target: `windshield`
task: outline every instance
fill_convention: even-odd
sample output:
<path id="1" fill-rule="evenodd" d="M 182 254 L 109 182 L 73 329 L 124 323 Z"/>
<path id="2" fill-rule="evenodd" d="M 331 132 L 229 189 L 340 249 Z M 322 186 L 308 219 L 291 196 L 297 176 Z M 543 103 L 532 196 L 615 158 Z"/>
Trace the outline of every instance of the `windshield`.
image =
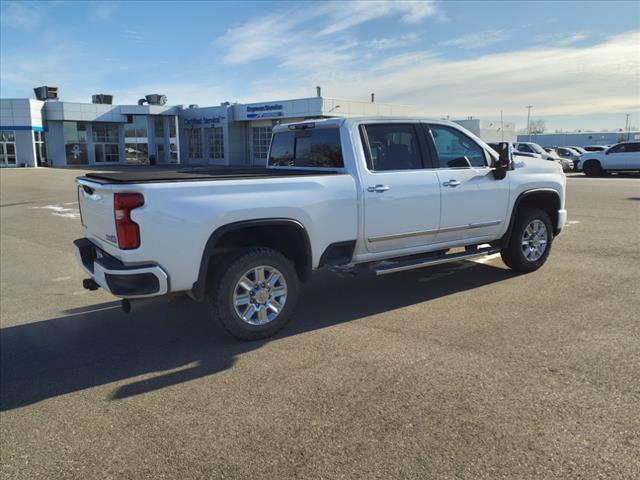
<path id="1" fill-rule="evenodd" d="M 529 145 L 535 153 L 544 154 L 546 155 L 547 152 L 539 145 L 534 143 L 530 143 Z"/>
<path id="2" fill-rule="evenodd" d="M 583 154 L 587 152 L 584 148 L 580 147 L 569 147 L 572 149 L 580 153 L 581 154 Z"/>

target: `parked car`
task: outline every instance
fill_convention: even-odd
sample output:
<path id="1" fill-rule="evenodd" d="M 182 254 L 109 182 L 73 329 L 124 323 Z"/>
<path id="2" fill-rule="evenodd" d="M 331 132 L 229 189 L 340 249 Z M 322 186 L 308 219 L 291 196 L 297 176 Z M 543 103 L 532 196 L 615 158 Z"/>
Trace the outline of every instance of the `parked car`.
<path id="1" fill-rule="evenodd" d="M 503 149 L 506 144 L 511 148 L 512 156 L 515 158 L 520 157 L 524 157 L 541 159 L 540 155 L 536 153 L 527 152 L 523 152 L 516 150 L 515 145 L 516 144 L 503 142 L 504 143 L 494 143 L 496 142 L 488 144 L 491 148 L 499 154 Z"/>
<path id="2" fill-rule="evenodd" d="M 79 262 L 89 277 L 83 282 L 86 289 L 102 288 L 124 299 L 123 306 L 127 311 L 145 298 L 185 292 L 198 301 L 207 301 L 213 316 L 232 334 L 243 339 L 264 338 L 278 332 L 292 316 L 302 285 L 316 269 L 329 269 L 344 274 L 378 276 L 500 252 L 505 263 L 518 272 L 532 272 L 546 262 L 553 242 L 566 222 L 565 198 L 566 178 L 557 164 L 524 156 L 514 163 L 509 144 L 497 155 L 486 143 L 455 123 L 436 120 L 361 118 L 341 119 L 333 118 L 274 127 L 266 168 L 187 169 L 167 171 L 92 172 L 76 179 L 84 238 L 75 241 Z"/>
<path id="3" fill-rule="evenodd" d="M 586 151 L 591 152 L 598 152 L 606 150 L 609 147 L 605 145 L 591 145 L 583 147 Z"/>
<path id="4" fill-rule="evenodd" d="M 557 147 L 556 151 L 559 156 L 563 161 L 563 168 L 565 171 L 572 170 L 577 170 L 579 161 L 581 154 L 577 151 L 572 148 L 566 147 Z"/>
<path id="5" fill-rule="evenodd" d="M 515 148 L 518 152 L 527 153 L 531 153 L 539 155 L 543 159 L 557 162 L 558 158 L 547 152 L 539 145 L 537 143 L 529 142 L 515 142 Z"/>
<path id="6" fill-rule="evenodd" d="M 579 167 L 587 176 L 601 176 L 608 172 L 621 172 L 640 171 L 640 142 L 623 142 L 615 145 L 601 152 L 590 152 L 584 155 L 580 158 Z"/>
<path id="7" fill-rule="evenodd" d="M 570 146 L 566 147 L 576 151 L 577 152 L 582 155 L 583 154 L 587 153 L 587 151 L 585 148 L 577 146 Z"/>

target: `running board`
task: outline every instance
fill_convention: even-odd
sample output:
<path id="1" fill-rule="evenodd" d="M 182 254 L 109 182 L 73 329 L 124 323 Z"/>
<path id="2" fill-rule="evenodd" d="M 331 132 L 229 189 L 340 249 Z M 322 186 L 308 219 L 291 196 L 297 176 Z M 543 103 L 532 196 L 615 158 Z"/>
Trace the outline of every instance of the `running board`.
<path id="1" fill-rule="evenodd" d="M 488 247 L 480 249 L 439 256 L 435 258 L 399 261 L 393 262 L 382 262 L 384 266 L 380 265 L 372 268 L 373 272 L 377 275 L 382 275 L 399 272 L 431 266 L 462 260 L 485 256 L 498 253 L 501 249 L 493 247 Z"/>

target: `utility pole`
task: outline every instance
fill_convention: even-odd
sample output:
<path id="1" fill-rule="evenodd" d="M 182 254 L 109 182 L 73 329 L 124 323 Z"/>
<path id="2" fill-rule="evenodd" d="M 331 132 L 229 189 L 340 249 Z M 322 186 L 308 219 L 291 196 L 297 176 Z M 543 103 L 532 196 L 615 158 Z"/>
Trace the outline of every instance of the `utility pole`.
<path id="1" fill-rule="evenodd" d="M 502 109 L 500 113 L 501 123 L 501 141 L 504 142 L 504 130 L 503 115 L 503 111 Z"/>
<path id="2" fill-rule="evenodd" d="M 528 111 L 527 116 L 527 131 L 529 138 L 529 142 L 531 142 L 531 137 L 530 120 L 530 116 L 531 110 L 533 107 L 533 105 L 526 106 L 526 107 Z"/>
<path id="3" fill-rule="evenodd" d="M 626 120 L 625 129 L 627 132 L 627 141 L 629 141 L 630 135 L 630 121 L 629 123 L 630 114 L 626 114 Z"/>

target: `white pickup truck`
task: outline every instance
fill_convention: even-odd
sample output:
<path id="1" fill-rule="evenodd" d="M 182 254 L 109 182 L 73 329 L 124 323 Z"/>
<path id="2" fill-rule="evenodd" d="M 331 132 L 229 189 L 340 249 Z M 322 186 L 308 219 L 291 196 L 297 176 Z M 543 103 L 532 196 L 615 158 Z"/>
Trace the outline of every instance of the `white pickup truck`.
<path id="1" fill-rule="evenodd" d="M 267 168 L 206 168 L 165 171 L 138 171 L 88 174 L 76 179 L 85 238 L 75 241 L 79 262 L 90 277 L 83 282 L 86 289 L 102 288 L 123 299 L 125 310 L 145 298 L 185 292 L 198 301 L 208 300 L 212 313 L 231 334 L 243 339 L 264 338 L 277 332 L 291 317 L 302 285 L 316 269 L 332 269 L 341 273 L 379 275 L 497 253 L 509 267 L 525 273 L 538 269 L 547 259 L 554 238 L 566 222 L 565 197 L 566 178 L 558 164 L 534 158 L 512 158 L 508 143 L 499 154 L 464 128 L 446 121 L 403 118 L 356 118 L 309 121 L 274 127 Z"/>

